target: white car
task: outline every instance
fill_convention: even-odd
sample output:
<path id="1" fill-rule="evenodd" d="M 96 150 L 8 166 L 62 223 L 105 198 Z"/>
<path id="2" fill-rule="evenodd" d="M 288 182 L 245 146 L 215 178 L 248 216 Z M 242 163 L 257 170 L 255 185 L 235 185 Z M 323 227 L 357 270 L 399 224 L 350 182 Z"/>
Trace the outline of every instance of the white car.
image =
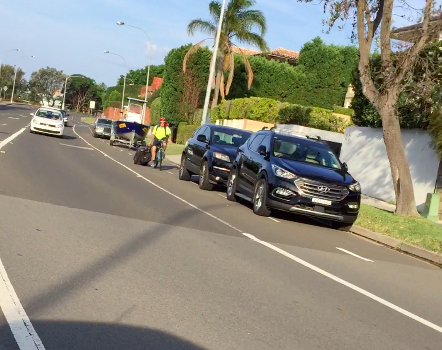
<path id="1" fill-rule="evenodd" d="M 29 113 L 32 117 L 30 131 L 32 133 L 39 133 L 55 135 L 63 137 L 64 133 L 64 125 L 63 116 L 61 111 L 51 108 L 41 107 L 35 113 Z"/>

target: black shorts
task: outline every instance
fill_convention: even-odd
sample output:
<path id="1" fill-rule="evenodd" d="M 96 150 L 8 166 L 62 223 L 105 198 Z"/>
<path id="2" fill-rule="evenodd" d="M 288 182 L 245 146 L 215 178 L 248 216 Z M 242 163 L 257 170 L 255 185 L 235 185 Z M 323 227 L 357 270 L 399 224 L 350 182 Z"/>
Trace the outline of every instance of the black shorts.
<path id="1" fill-rule="evenodd" d="M 155 137 L 153 141 L 152 146 L 154 146 L 158 147 L 160 145 L 160 141 L 165 141 L 168 139 L 166 138 L 165 138 L 161 140 L 160 140 Z"/>

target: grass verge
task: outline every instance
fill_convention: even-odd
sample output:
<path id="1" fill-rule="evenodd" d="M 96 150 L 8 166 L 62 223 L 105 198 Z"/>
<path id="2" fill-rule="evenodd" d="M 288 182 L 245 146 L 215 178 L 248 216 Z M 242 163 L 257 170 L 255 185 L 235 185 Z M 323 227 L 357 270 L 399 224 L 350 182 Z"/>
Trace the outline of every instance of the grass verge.
<path id="1" fill-rule="evenodd" d="M 377 208 L 362 204 L 358 218 L 355 224 L 376 232 L 399 239 L 403 241 L 438 253 L 442 253 L 442 226 L 424 218 L 415 218 L 401 217 Z"/>
<path id="2" fill-rule="evenodd" d="M 81 121 L 85 123 L 92 124 L 94 123 L 96 118 L 94 117 L 81 117 Z"/>

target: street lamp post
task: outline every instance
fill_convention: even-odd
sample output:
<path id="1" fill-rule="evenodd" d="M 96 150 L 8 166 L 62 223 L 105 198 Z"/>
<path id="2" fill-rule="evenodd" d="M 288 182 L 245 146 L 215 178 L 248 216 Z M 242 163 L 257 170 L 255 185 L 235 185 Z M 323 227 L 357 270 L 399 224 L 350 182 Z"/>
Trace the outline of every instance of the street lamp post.
<path id="1" fill-rule="evenodd" d="M 121 107 L 121 111 L 123 114 L 124 104 L 124 98 L 126 85 L 126 81 L 127 71 L 124 76 L 123 92 L 122 97 Z M 124 57 L 118 54 L 112 52 L 106 51 L 103 52 L 106 54 L 110 54 L 118 56 L 123 59 L 124 62 L 127 68 L 128 71 L 129 69 L 129 68 L 126 61 Z"/>
<path id="2" fill-rule="evenodd" d="M 65 102 L 67 86 L 67 82 L 70 77 L 79 77 L 88 79 L 88 78 L 82 75 L 78 74 L 73 74 L 75 75 L 70 75 L 66 76 L 65 81 L 63 95 L 62 110 L 66 109 L 65 108 Z"/>
<path id="3" fill-rule="evenodd" d="M 15 90 L 16 78 L 18 65 L 16 63 L 15 68 L 15 70 L 13 83 L 13 87 L 11 97 L 10 103 L 13 103 L 14 92 Z M 27 56 L 20 56 L 18 60 L 21 58 L 28 57 L 32 58 L 36 57 L 33 55 L 29 56 L 25 55 Z"/>
<path id="4" fill-rule="evenodd" d="M 21 50 L 19 49 L 11 49 L 6 51 L 5 51 L 1 53 L 0 54 L 0 82 L 1 82 L 1 78 L 2 62 L 2 58 L 3 54 L 8 52 L 15 51 L 19 52 Z M 1 84 L 0 85 L 1 87 Z"/>
<path id="5" fill-rule="evenodd" d="M 201 125 L 205 124 L 207 119 L 208 108 L 210 100 L 211 91 L 216 67 L 217 55 L 219 44 L 222 27 L 224 17 L 226 0 L 223 0 L 217 32 L 212 58 L 210 69 L 209 77 L 206 92 L 205 101 L 204 105 L 202 118 Z"/>
<path id="6" fill-rule="evenodd" d="M 138 27 L 124 23 L 125 22 L 118 21 L 120 22 L 115 23 L 120 26 L 124 26 L 123 25 L 137 29 L 143 32 L 147 38 L 149 47 L 148 50 L 149 51 L 148 56 L 148 65 L 146 81 L 146 87 L 144 103 L 143 110 L 143 118 L 144 118 L 147 101 L 148 90 L 149 82 L 150 69 L 151 61 L 151 54 L 152 42 L 148 34 L 142 29 Z"/>

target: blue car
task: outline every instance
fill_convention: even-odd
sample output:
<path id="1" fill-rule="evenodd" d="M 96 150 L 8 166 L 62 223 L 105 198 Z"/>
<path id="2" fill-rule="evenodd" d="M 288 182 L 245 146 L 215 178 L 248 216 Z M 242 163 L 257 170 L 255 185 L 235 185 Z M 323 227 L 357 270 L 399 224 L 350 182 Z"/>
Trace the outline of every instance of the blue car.
<path id="1" fill-rule="evenodd" d="M 182 154 L 179 173 L 179 180 L 189 181 L 192 175 L 199 175 L 199 187 L 204 190 L 212 190 L 214 185 L 226 185 L 228 180 L 232 164 L 237 154 L 238 148 L 246 142 L 253 132 L 219 125 L 210 124 L 204 125 L 197 129 L 193 135 L 187 142 Z"/>

